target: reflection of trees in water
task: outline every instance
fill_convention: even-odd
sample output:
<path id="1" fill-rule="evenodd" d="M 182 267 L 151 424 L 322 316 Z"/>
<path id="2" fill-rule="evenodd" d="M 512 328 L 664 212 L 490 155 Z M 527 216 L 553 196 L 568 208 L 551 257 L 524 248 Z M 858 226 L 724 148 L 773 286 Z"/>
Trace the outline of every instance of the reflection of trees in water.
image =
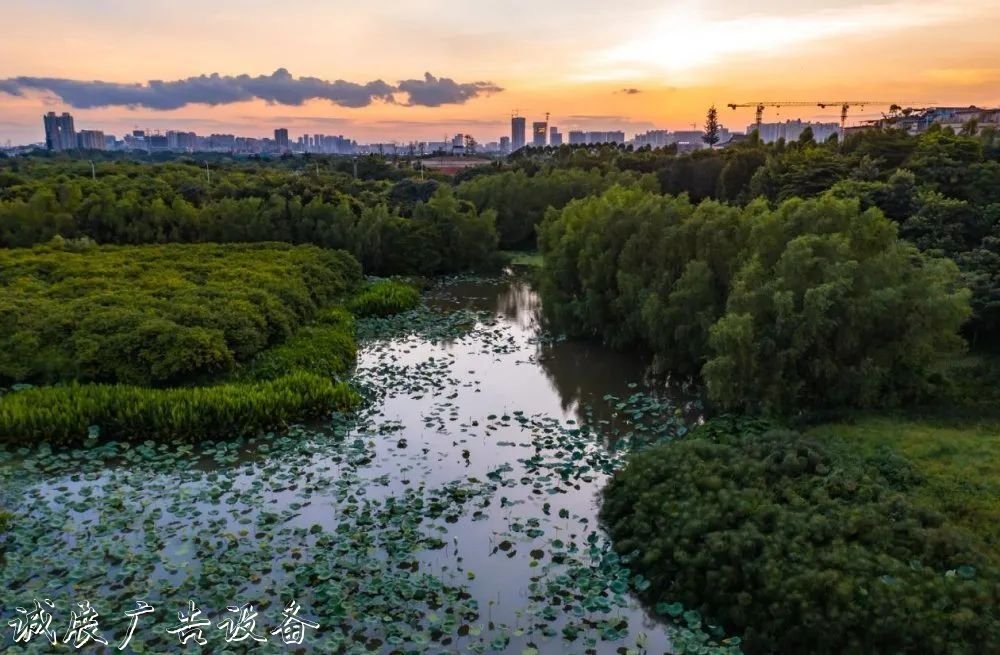
<path id="1" fill-rule="evenodd" d="M 611 419 L 612 409 L 602 398 L 607 394 L 619 395 L 630 392 L 627 385 L 632 382 L 641 382 L 643 378 L 643 366 L 638 355 L 611 351 L 598 343 L 587 341 L 568 341 L 541 345 L 538 352 L 538 361 L 544 373 L 560 397 L 563 410 L 567 411 L 576 406 L 582 420 L 582 411 L 587 404 L 592 404 L 595 419 Z"/>
<path id="2" fill-rule="evenodd" d="M 522 278 L 515 277 L 502 287 L 496 298 L 496 312 L 525 330 L 537 330 L 540 320 L 541 301 L 538 295 L 533 289 L 528 281 Z"/>

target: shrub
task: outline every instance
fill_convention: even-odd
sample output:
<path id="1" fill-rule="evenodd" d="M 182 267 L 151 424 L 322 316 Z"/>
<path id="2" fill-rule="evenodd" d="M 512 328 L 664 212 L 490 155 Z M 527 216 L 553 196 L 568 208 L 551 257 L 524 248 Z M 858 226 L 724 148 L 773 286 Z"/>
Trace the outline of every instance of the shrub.
<path id="1" fill-rule="evenodd" d="M 369 285 L 348 302 L 348 309 L 359 317 L 384 317 L 403 312 L 416 307 L 420 302 L 420 293 L 415 287 L 395 280 L 380 280 Z"/>
<path id="2" fill-rule="evenodd" d="M 75 253 L 52 248 L 0 251 L 0 384 L 12 382 L 51 383 L 73 381 L 115 382 L 147 386 L 168 385 L 228 370 L 271 345 L 282 342 L 321 308 L 354 288 L 360 280 L 360 265 L 346 253 L 284 244 L 234 245 L 197 244 L 183 245 L 88 248 Z"/>
<path id="3" fill-rule="evenodd" d="M 357 348 L 354 333 L 354 317 L 343 308 L 329 308 L 321 311 L 313 323 L 302 328 L 287 341 L 261 353 L 251 361 L 238 377 L 253 380 L 272 380 L 297 369 L 330 378 L 340 378 L 352 369 L 356 360 Z"/>
<path id="4" fill-rule="evenodd" d="M 337 383 L 325 377 L 301 371 L 263 382 L 232 382 L 213 386 L 167 389 L 152 389 L 126 385 L 76 384 L 31 389 L 7 394 L 0 401 L 0 439 L 12 441 L 42 439 L 57 443 L 75 443 L 86 437 L 91 426 L 97 426 L 101 436 L 126 440 L 153 437 L 187 440 L 245 434 L 336 409 L 345 410 L 353 408 L 361 399 L 346 383 Z"/>
<path id="5" fill-rule="evenodd" d="M 729 631 L 742 634 L 746 653 L 986 653 L 1000 649 L 1000 620 L 994 612 L 1000 600 L 1000 574 L 969 542 L 968 534 L 950 524 L 942 516 L 911 504 L 903 491 L 920 482 L 903 459 L 882 457 L 872 462 L 854 461 L 847 455 L 795 433 L 772 431 L 757 434 L 715 429 L 697 431 L 694 438 L 659 446 L 634 455 L 608 486 L 602 516 L 620 553 L 640 552 L 631 565 L 652 583 L 646 599 L 652 603 L 682 603 L 723 624 Z"/>

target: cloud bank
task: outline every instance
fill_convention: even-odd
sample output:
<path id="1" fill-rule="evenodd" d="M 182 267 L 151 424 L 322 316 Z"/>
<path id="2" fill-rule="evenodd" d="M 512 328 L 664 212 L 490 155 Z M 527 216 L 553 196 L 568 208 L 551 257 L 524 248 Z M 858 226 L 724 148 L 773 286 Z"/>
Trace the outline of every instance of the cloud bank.
<path id="1" fill-rule="evenodd" d="M 329 81 L 314 77 L 295 77 L 283 67 L 268 75 L 251 75 L 225 76 L 216 73 L 171 81 L 151 80 L 145 84 L 134 84 L 23 76 L 0 80 L 0 92 L 21 97 L 28 91 L 41 91 L 53 94 L 72 107 L 82 109 L 113 106 L 140 107 L 157 110 L 173 110 L 192 104 L 222 105 L 259 99 L 276 104 L 298 106 L 315 99 L 326 100 L 336 105 L 352 108 L 366 107 L 376 101 L 414 106 L 436 107 L 447 104 L 462 104 L 479 96 L 502 92 L 502 88 L 490 82 L 459 83 L 449 78 L 438 78 L 427 72 L 423 79 L 402 80 L 396 86 L 379 79 L 363 84 L 341 80 Z M 395 96 L 401 93 L 407 96 L 406 101 L 399 101 Z"/>
<path id="2" fill-rule="evenodd" d="M 457 83 L 449 78 L 437 78 L 430 73 L 425 73 L 423 81 L 414 79 L 399 81 L 398 90 L 409 95 L 409 105 L 415 105 L 435 107 L 445 104 L 461 104 L 480 95 L 488 95 L 501 92 L 502 88 L 490 82 Z"/>

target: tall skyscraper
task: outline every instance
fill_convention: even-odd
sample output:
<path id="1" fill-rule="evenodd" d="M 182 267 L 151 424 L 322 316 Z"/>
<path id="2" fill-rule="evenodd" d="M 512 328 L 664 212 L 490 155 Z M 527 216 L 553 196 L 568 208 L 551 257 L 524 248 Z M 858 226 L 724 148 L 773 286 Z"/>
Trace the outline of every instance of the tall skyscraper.
<path id="1" fill-rule="evenodd" d="M 71 150 L 77 148 L 77 140 L 73 117 L 68 113 L 64 112 L 61 116 L 57 116 L 54 112 L 50 112 L 43 117 L 46 139 L 46 145 L 49 150 L 56 151 Z"/>
<path id="2" fill-rule="evenodd" d="M 512 130 L 511 139 L 511 152 L 516 151 L 522 148 L 526 145 L 526 118 L 522 117 L 514 116 L 511 121 Z"/>
<path id="3" fill-rule="evenodd" d="M 510 153 L 511 149 L 511 139 L 505 136 L 501 136 L 499 142 L 499 150 L 501 154 L 505 155 Z"/>
<path id="4" fill-rule="evenodd" d="M 544 147 L 547 142 L 547 135 L 548 129 L 547 122 L 533 122 L 533 146 L 538 147 Z"/>
<path id="5" fill-rule="evenodd" d="M 77 135 L 77 144 L 80 149 L 91 150 L 105 150 L 105 136 L 103 132 L 98 130 L 81 130 Z"/>
<path id="6" fill-rule="evenodd" d="M 289 151 L 289 139 L 288 130 L 284 128 L 274 129 L 274 138 L 276 146 L 279 152 L 285 152 Z"/>

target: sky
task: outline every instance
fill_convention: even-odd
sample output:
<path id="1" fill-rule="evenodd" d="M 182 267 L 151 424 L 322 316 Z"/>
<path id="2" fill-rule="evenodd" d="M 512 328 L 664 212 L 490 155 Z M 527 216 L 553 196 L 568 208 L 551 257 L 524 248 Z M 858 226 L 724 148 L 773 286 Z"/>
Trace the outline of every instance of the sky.
<path id="1" fill-rule="evenodd" d="M 691 0 L 407 0 L 210 0 L 3 0 L 3 31 L 0 40 L 0 144 L 43 141 L 41 114 L 50 111 L 73 113 L 77 129 L 100 129 L 119 136 L 135 128 L 267 136 L 286 126 L 293 138 L 304 133 L 342 134 L 362 142 L 438 140 L 461 131 L 486 143 L 508 134 L 512 110 L 532 121 L 551 113 L 550 124 L 569 129 L 624 130 L 628 136 L 651 129 L 687 129 L 703 123 L 707 106 L 717 104 L 723 124 L 741 132 L 753 119 L 753 109 L 728 110 L 726 104 L 762 101 L 884 101 L 917 107 L 935 105 L 1000 105 L 1000 0 L 714 0 L 710 3 Z M 838 121 L 837 109 L 787 108 L 766 110 L 765 121 L 797 118 Z M 852 107 L 849 124 L 877 116 L 884 106 Z"/>

